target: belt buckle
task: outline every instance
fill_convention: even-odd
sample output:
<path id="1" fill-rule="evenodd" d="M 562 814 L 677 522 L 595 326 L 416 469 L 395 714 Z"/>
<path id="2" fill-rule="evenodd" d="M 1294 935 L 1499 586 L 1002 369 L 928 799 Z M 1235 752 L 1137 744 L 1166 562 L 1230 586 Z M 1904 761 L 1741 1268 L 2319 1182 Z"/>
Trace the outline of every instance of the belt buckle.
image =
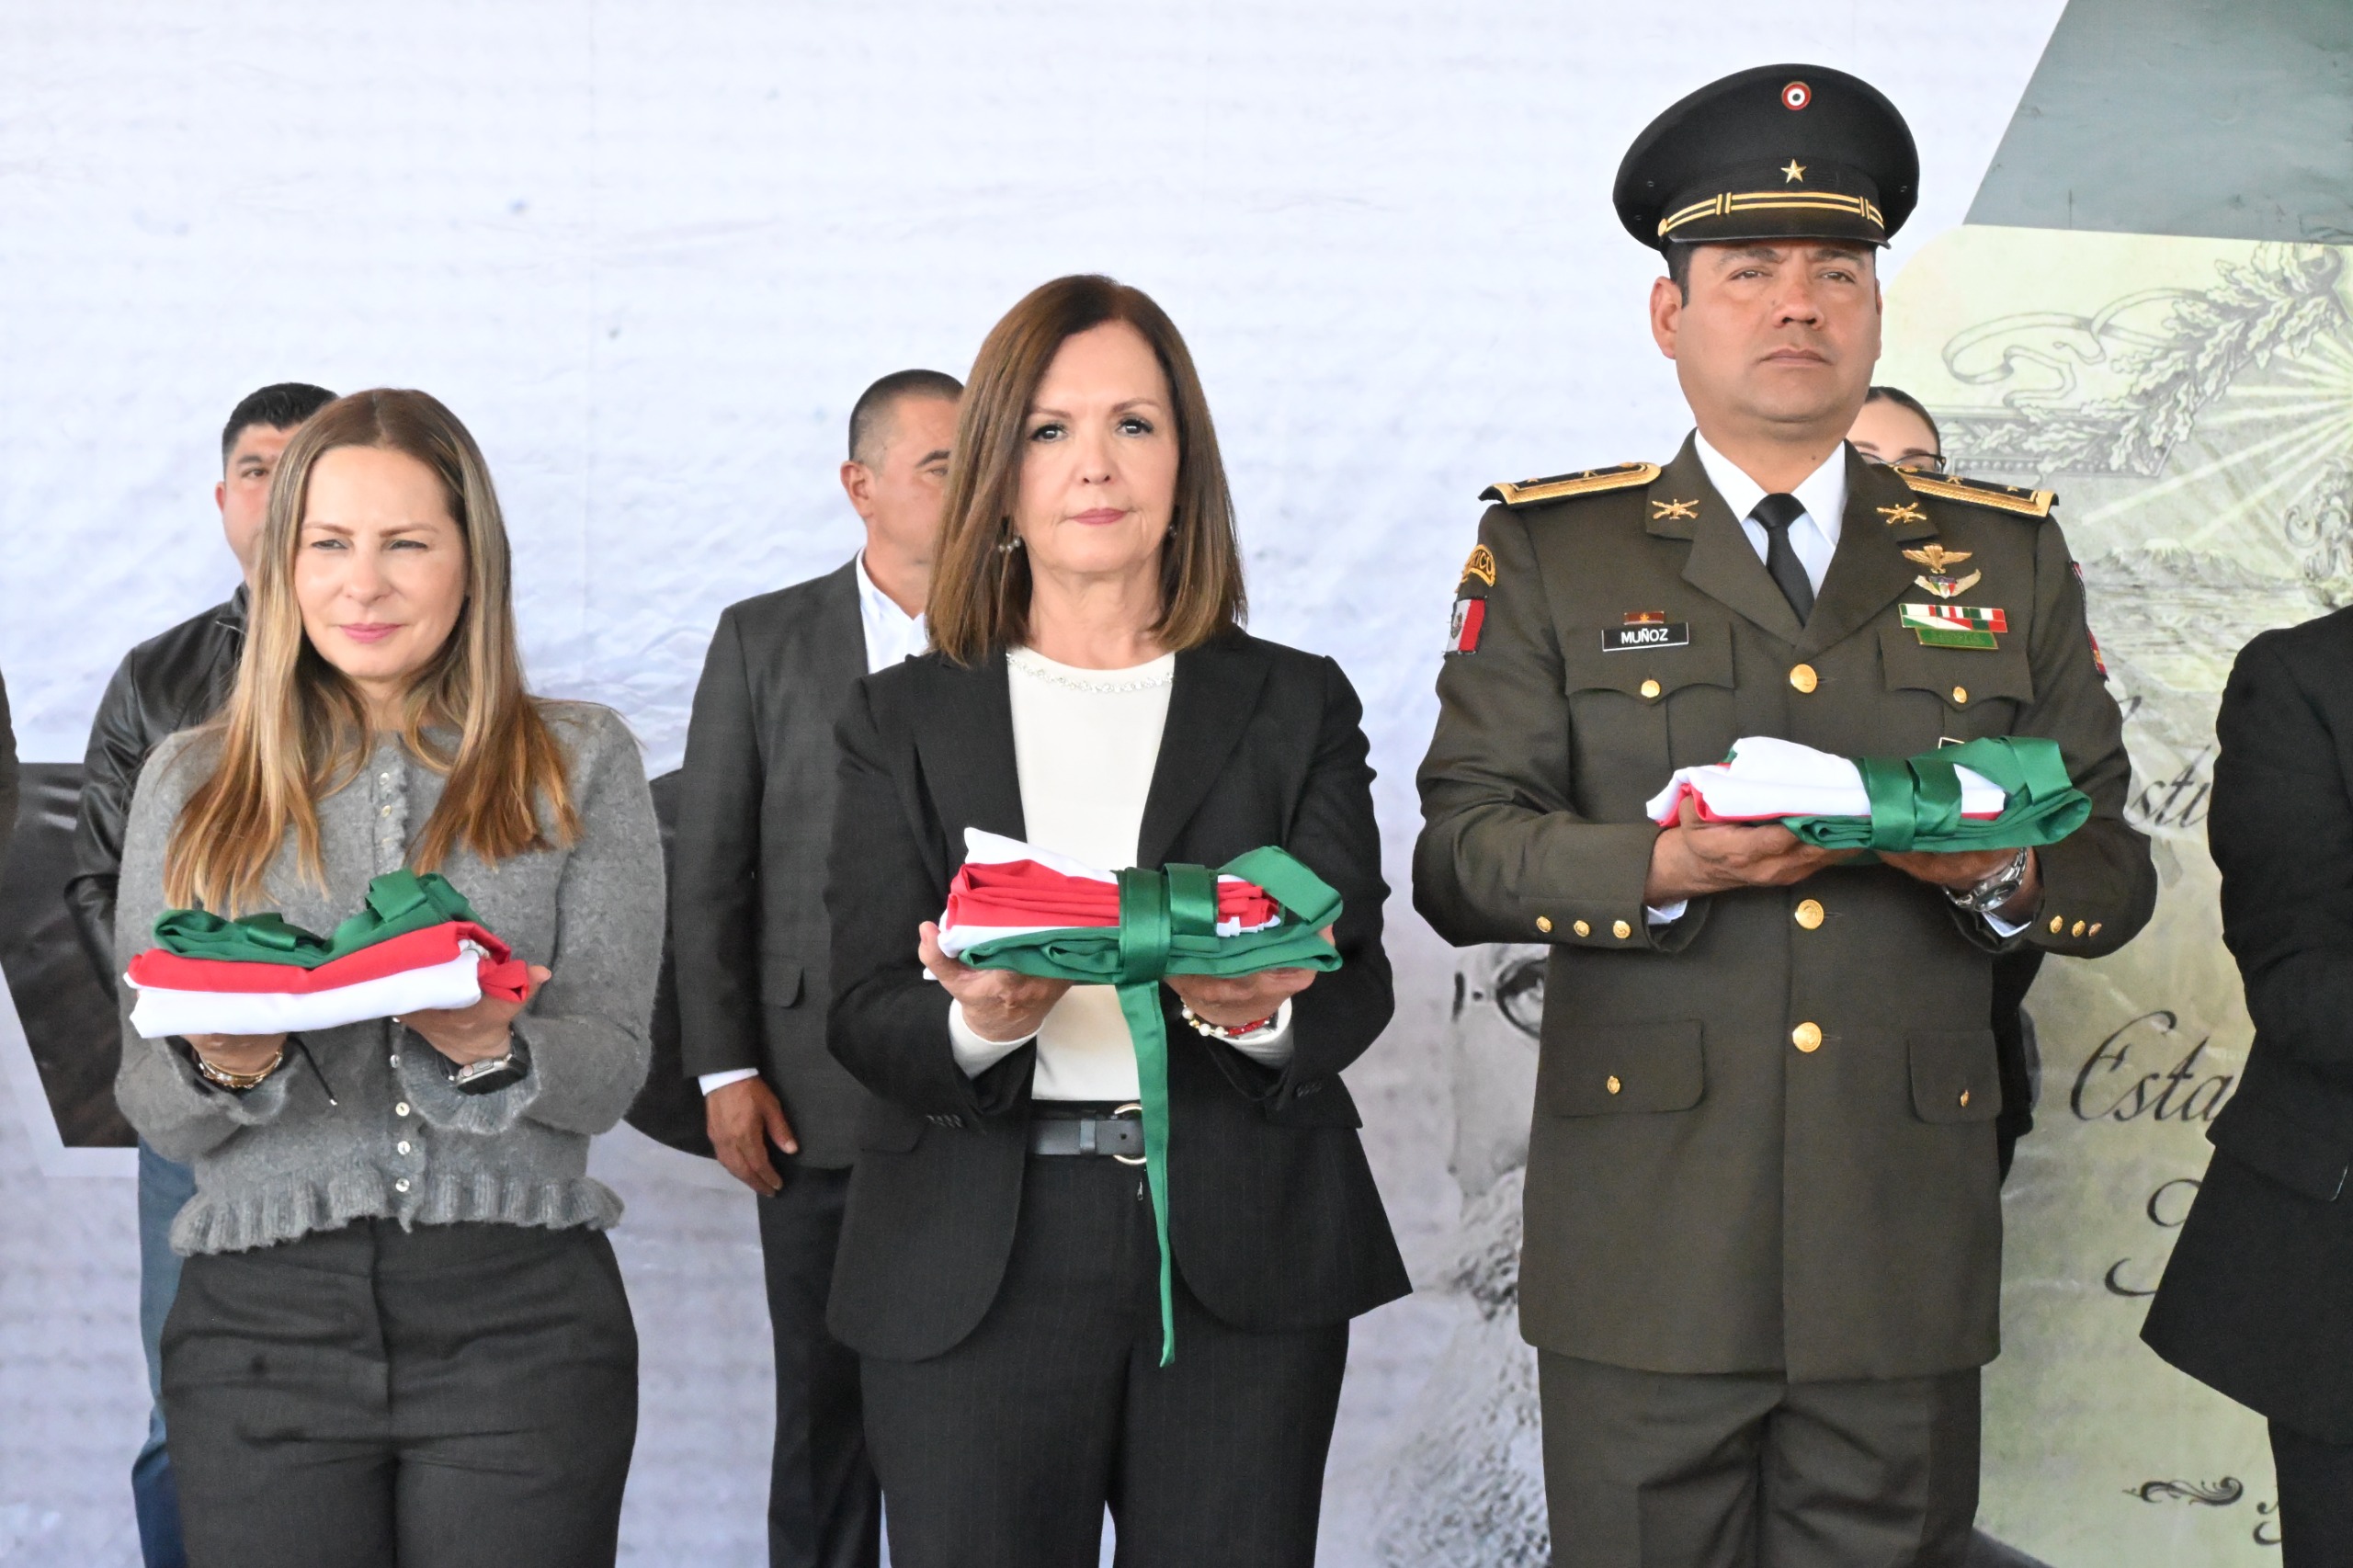
<path id="1" fill-rule="evenodd" d="M 1131 1111 L 1135 1111 L 1140 1118 L 1142 1108 L 1140 1102 L 1131 1102 L 1115 1107 L 1112 1115 L 1115 1119 Z M 1129 1156 L 1113 1154 L 1112 1158 L 1121 1163 L 1132 1165 L 1146 1165 L 1146 1156 Z"/>

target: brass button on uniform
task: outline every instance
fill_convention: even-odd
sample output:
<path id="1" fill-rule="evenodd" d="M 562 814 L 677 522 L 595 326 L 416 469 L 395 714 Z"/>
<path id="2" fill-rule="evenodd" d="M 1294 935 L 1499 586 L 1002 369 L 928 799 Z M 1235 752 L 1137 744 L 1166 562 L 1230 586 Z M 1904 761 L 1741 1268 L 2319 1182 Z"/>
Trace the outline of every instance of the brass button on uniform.
<path id="1" fill-rule="evenodd" d="M 1535 923 L 1540 933 L 1550 933 L 1552 928 L 1552 924 L 1548 916 L 1539 915 Z"/>
<path id="2" fill-rule="evenodd" d="M 1824 920 L 1824 909 L 1818 901 L 1809 898 L 1800 903 L 1793 913 L 1793 918 L 1800 926 L 1810 931 L 1819 928 Z"/>
<path id="3" fill-rule="evenodd" d="M 1640 695 L 1646 699 L 1654 699 L 1661 695 L 1662 688 L 1660 683 L 1655 678 L 1645 678 L 1639 687 Z"/>
<path id="4" fill-rule="evenodd" d="M 1951 690 L 1951 699 L 1955 705 L 1965 705 L 1968 699 L 1968 693 L 1965 687 L 1956 685 Z"/>
<path id="5" fill-rule="evenodd" d="M 1819 1026 L 1808 1020 L 1800 1024 L 1791 1032 L 1791 1041 L 1798 1051 L 1804 1053 L 1811 1053 L 1818 1050 L 1823 1041 L 1823 1033 Z"/>
<path id="6" fill-rule="evenodd" d="M 2050 921 L 2048 928 L 2052 934 L 2058 934 L 2063 929 L 2063 920 L 2062 916 L 2053 915 Z"/>
<path id="7" fill-rule="evenodd" d="M 1971 1096 L 1970 1091 L 1965 1088 L 1959 1093 L 1959 1107 L 1965 1108 L 1970 1104 Z"/>
<path id="8" fill-rule="evenodd" d="M 2086 931 L 2086 924 L 2081 920 L 2076 920 L 2069 930 L 2071 935 L 2077 937 L 2083 937 Z"/>
<path id="9" fill-rule="evenodd" d="M 1574 923 L 1573 927 L 1574 933 L 1580 937 L 1589 937 L 1591 930 L 1589 924 L 1584 920 L 1580 919 Z"/>
<path id="10" fill-rule="evenodd" d="M 1613 1096 L 1620 1093 L 1622 1086 L 1620 1078 L 1613 1074 L 1608 1076 L 1606 1081 L 1607 1092 Z"/>
<path id="11" fill-rule="evenodd" d="M 2088 928 L 2089 935 L 2097 936 L 2102 928 L 2100 922 L 2093 922 Z"/>
<path id="12" fill-rule="evenodd" d="M 1790 669 L 1788 678 L 1791 687 L 1801 693 L 1810 694 L 1815 690 L 1819 683 L 1817 672 L 1808 664 L 1799 663 Z"/>
<path id="13" fill-rule="evenodd" d="M 1613 923 L 1612 933 L 1618 939 L 1622 940 L 1630 938 L 1632 933 L 1632 926 L 1626 921 L 1621 919 Z"/>

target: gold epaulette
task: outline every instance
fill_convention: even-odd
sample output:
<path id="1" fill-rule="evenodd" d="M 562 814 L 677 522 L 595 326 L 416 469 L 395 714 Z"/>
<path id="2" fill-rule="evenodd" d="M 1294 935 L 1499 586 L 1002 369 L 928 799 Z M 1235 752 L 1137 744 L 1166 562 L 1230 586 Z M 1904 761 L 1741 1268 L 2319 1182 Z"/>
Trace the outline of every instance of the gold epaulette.
<path id="1" fill-rule="evenodd" d="M 1931 474 L 1900 467 L 1895 471 L 1914 492 L 1943 499 L 1973 504 L 2037 517 L 2048 517 L 2056 499 L 2054 492 L 2017 487 L 1975 479 Z"/>
<path id="2" fill-rule="evenodd" d="M 1574 496 L 1646 485 L 1658 477 L 1660 466 L 1647 462 L 1632 462 L 1599 469 L 1515 483 L 1499 482 L 1482 492 L 1481 499 L 1513 506 L 1550 502 Z"/>

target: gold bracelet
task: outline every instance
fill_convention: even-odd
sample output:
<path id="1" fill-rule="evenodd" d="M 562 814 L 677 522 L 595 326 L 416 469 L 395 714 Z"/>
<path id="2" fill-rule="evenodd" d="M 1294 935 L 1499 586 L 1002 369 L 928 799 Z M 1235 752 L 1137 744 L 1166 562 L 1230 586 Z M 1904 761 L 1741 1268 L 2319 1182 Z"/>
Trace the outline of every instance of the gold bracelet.
<path id="1" fill-rule="evenodd" d="M 227 1090 L 241 1092 L 256 1087 L 284 1062 L 285 1050 L 282 1042 L 275 1056 L 259 1071 L 249 1074 L 238 1074 L 216 1066 L 191 1048 L 197 1070 L 207 1082 Z"/>

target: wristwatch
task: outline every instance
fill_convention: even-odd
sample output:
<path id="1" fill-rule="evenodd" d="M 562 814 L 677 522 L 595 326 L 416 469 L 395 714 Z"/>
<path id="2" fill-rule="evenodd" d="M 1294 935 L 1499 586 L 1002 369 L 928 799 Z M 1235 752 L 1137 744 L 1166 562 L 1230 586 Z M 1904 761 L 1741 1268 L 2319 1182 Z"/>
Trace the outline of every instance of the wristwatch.
<path id="1" fill-rule="evenodd" d="M 461 1067 L 451 1066 L 449 1074 L 450 1085 L 460 1093 L 471 1095 L 489 1094 L 520 1082 L 529 1072 L 529 1051 L 521 1040 L 510 1035 L 508 1052 L 504 1056 L 477 1061 Z"/>
<path id="2" fill-rule="evenodd" d="M 2021 848 L 2009 862 L 1966 891 L 1946 890 L 1948 898 L 1960 909 L 1981 915 L 1988 915 L 2009 902 L 2025 881 L 2031 855 L 2031 849 Z"/>

